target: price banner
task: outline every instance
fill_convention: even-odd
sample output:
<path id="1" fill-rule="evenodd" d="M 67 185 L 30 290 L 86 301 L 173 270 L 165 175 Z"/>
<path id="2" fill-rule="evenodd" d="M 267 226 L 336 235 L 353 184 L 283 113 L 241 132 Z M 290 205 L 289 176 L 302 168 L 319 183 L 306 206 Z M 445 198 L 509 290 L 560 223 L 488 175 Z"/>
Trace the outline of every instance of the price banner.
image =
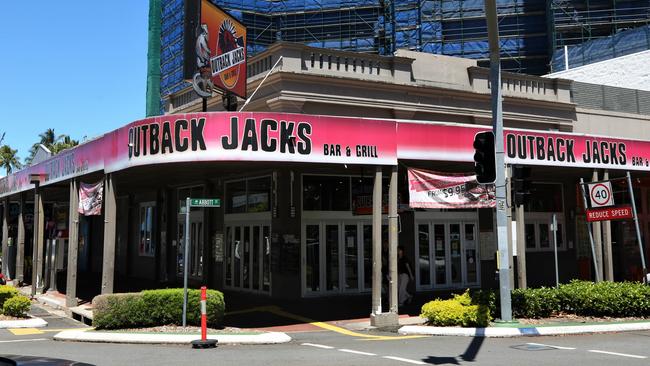
<path id="1" fill-rule="evenodd" d="M 477 182 L 475 174 L 467 173 L 442 173 L 419 169 L 408 168 L 409 192 L 409 205 L 413 208 L 492 208 L 496 206 L 495 193 L 495 188 L 493 184 L 484 185 Z"/>

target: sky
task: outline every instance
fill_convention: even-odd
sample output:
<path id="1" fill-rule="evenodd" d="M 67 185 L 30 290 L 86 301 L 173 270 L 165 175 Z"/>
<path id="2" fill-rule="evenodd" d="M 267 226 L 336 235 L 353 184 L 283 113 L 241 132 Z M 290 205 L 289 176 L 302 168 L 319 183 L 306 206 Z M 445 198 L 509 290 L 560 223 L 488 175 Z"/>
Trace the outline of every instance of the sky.
<path id="1" fill-rule="evenodd" d="M 36 0 L 32 1 L 0 1 L 0 112 L 0 133 L 6 132 L 4 143 L 17 150 L 22 162 L 28 155 L 29 148 L 38 140 L 38 135 L 48 128 L 53 128 L 56 134 L 66 134 L 80 141 L 86 136 L 91 139 L 145 116 L 148 15 L 149 2 L 145 0 L 117 0 L 95 1 L 68 0 L 60 1 Z"/>

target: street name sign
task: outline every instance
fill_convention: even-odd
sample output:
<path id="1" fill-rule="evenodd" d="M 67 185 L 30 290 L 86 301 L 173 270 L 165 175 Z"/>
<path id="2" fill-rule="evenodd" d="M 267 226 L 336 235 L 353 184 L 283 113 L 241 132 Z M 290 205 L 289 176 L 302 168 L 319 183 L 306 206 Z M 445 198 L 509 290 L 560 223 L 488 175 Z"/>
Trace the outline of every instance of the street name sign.
<path id="1" fill-rule="evenodd" d="M 190 207 L 221 207 L 221 200 L 217 198 L 215 199 L 209 199 L 191 198 L 190 201 Z"/>

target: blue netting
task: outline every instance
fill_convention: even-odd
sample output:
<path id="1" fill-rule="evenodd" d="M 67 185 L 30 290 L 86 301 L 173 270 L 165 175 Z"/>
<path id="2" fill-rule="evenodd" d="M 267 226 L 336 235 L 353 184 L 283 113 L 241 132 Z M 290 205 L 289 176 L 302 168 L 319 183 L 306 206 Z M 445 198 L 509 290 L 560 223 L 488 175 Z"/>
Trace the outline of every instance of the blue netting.
<path id="1" fill-rule="evenodd" d="M 588 41 L 581 44 L 568 46 L 568 54 L 569 68 L 573 68 L 629 54 L 644 51 L 650 49 L 650 26 L 645 26 L 620 32 L 610 37 Z M 553 72 L 561 71 L 565 69 L 565 55 L 564 48 L 560 48 L 555 50 L 553 55 L 551 67 Z"/>

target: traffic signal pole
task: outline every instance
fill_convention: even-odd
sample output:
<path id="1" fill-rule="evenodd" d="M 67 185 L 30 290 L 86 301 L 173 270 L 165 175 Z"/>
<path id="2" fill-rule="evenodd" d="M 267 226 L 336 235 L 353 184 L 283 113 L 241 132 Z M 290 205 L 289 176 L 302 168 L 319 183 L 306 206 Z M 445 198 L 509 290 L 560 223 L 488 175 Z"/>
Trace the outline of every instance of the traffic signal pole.
<path id="1" fill-rule="evenodd" d="M 490 53 L 490 77 L 492 104 L 493 129 L 495 141 L 496 179 L 495 184 L 496 192 L 496 215 L 497 227 L 496 234 L 500 291 L 501 321 L 512 321 L 509 254 L 507 238 L 507 213 L 504 150 L 503 121 L 502 106 L 501 75 L 499 49 L 498 23 L 495 0 L 486 0 L 485 5 Z"/>

